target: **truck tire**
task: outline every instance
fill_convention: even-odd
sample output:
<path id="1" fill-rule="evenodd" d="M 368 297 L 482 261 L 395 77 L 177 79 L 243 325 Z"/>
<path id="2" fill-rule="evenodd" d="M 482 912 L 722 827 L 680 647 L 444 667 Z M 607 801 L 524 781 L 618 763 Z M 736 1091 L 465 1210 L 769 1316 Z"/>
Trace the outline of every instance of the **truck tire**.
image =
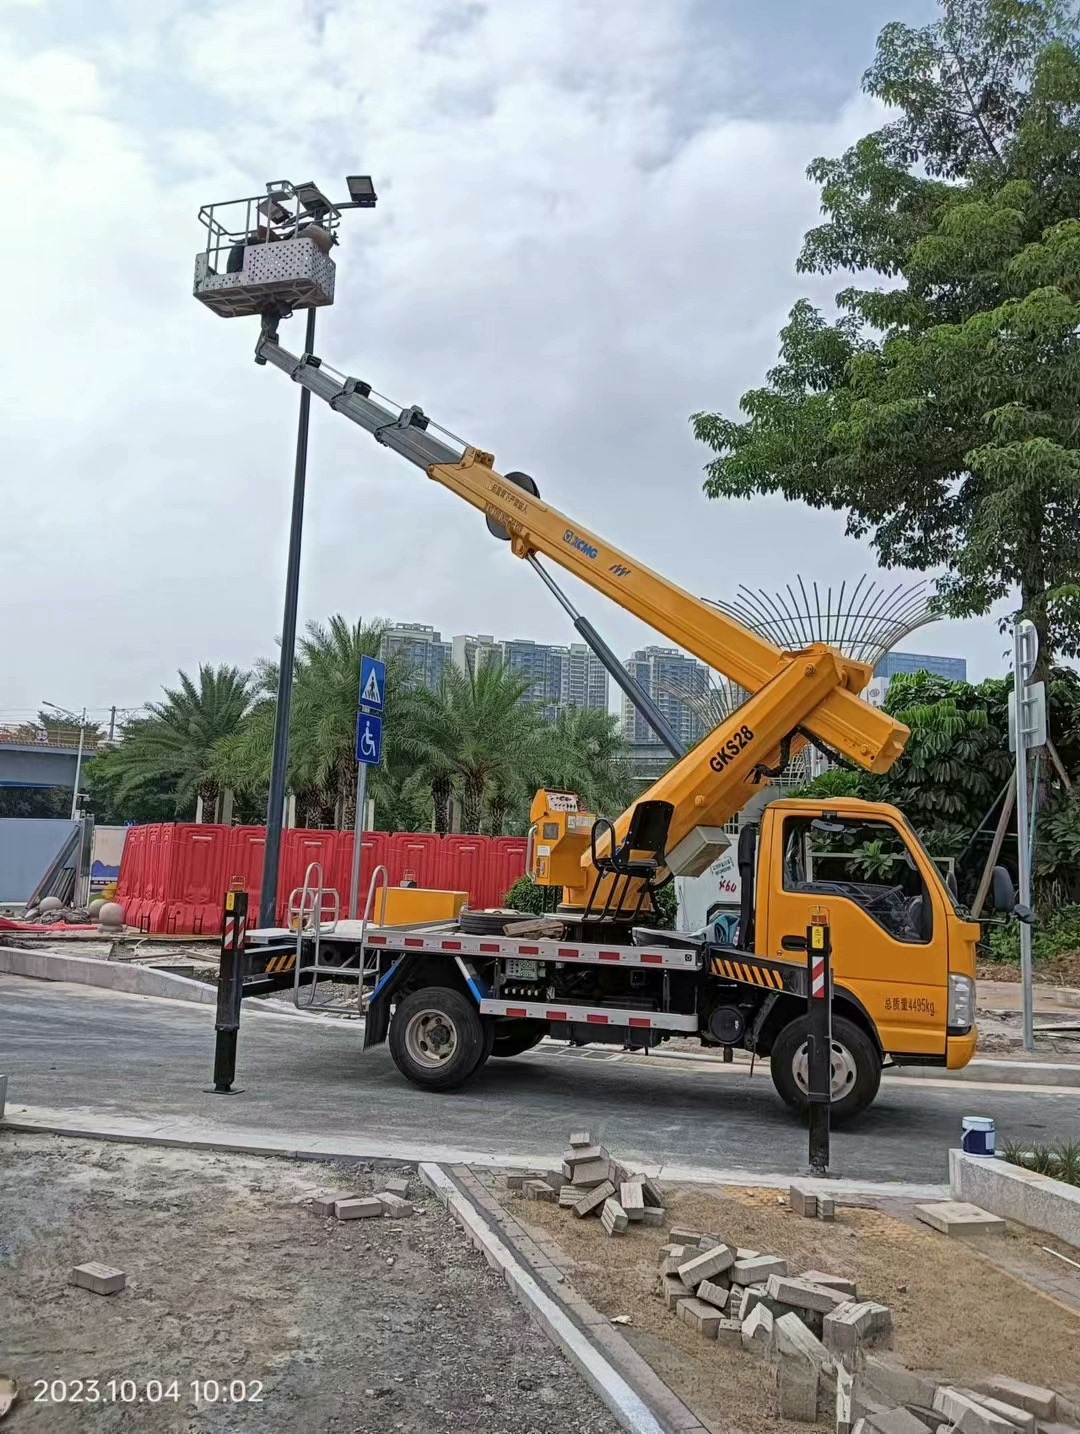
<path id="1" fill-rule="evenodd" d="M 415 1085 L 432 1090 L 451 1090 L 461 1085 L 479 1071 L 489 1053 L 493 1025 L 487 1028 L 472 999 L 459 990 L 443 987 L 423 987 L 408 994 L 396 1007 L 391 1021 L 388 1042 L 392 1058 L 401 1073 Z"/>
<path id="2" fill-rule="evenodd" d="M 503 909 L 495 911 L 474 911 L 464 908 L 459 914 L 458 924 L 461 931 L 466 934 L 487 935 L 503 935 L 506 924 L 528 919 L 529 914 L 515 911 L 511 909 Z"/>
<path id="3" fill-rule="evenodd" d="M 882 1069 L 881 1056 L 873 1041 L 862 1028 L 847 1018 L 834 1014 L 832 1023 L 833 1071 L 833 1096 L 830 1118 L 838 1123 L 852 1118 L 870 1106 L 878 1093 Z M 807 1114 L 807 1046 L 808 1018 L 804 1015 L 792 1021 L 779 1032 L 773 1043 L 771 1053 L 771 1075 L 777 1092 L 789 1107 L 802 1117 Z"/>
<path id="4" fill-rule="evenodd" d="M 493 1048 L 490 1055 L 500 1058 L 508 1058 L 517 1056 L 535 1047 L 543 1039 L 547 1032 L 547 1023 L 526 1019 L 503 1023 L 496 1027 Z"/>

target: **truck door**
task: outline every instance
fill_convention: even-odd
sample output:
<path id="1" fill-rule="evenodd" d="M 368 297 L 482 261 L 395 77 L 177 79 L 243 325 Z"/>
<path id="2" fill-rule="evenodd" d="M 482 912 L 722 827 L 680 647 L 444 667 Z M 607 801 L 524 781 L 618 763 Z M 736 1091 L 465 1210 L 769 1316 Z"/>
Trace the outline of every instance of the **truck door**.
<path id="1" fill-rule="evenodd" d="M 884 815 L 812 815 L 804 811 L 796 815 L 777 812 L 771 842 L 762 857 L 771 864 L 764 884 L 768 889 L 766 931 L 758 930 L 757 949 L 775 958 L 791 960 L 794 943 L 804 936 L 812 908 L 826 907 L 831 921 L 835 980 L 859 1000 L 874 1021 L 885 1051 L 896 1054 L 945 1055 L 948 981 L 947 919 L 932 867 L 918 844 L 907 839 L 903 826 Z"/>

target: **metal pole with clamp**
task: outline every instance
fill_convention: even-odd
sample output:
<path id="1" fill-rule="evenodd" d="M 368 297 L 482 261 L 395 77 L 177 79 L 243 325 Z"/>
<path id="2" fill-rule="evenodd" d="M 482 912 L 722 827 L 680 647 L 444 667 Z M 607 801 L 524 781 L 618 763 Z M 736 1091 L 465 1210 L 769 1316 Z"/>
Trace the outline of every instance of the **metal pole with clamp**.
<path id="1" fill-rule="evenodd" d="M 240 1093 L 234 1086 L 238 1035 L 246 960 L 246 940 L 248 909 L 248 895 L 235 881 L 226 894 L 223 916 L 215 1026 L 214 1080 L 213 1093 L 225 1094 Z"/>
<path id="2" fill-rule="evenodd" d="M 827 1176 L 830 1158 L 832 1009 L 831 932 L 827 912 L 819 909 L 811 912 L 811 922 L 806 931 L 808 974 L 808 1069 L 809 1164 L 812 1175 Z"/>

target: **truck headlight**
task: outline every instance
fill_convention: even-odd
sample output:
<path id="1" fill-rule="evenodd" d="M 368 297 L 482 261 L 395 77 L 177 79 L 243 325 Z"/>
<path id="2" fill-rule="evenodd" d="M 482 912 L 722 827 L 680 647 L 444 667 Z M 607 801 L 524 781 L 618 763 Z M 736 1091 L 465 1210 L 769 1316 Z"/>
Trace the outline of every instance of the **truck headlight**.
<path id="1" fill-rule="evenodd" d="M 948 1018 L 947 1024 L 950 1033 L 962 1033 L 968 1031 L 974 1025 L 975 1013 L 975 984 L 972 978 L 950 972 L 949 979 Z"/>

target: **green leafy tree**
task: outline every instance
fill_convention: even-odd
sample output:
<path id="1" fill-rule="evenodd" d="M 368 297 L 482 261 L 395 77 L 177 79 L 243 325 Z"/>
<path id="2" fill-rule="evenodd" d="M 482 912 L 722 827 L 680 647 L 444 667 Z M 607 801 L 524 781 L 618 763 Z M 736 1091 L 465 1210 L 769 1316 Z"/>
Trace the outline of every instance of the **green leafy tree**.
<path id="1" fill-rule="evenodd" d="M 693 416 L 695 434 L 719 455 L 707 466 L 706 492 L 717 498 L 772 493 L 846 513 L 848 533 L 869 539 L 884 566 L 948 570 L 936 583 L 941 609 L 959 617 L 985 614 L 993 603 L 1018 591 L 1020 611 L 1038 627 L 1044 670 L 1055 655 L 1080 653 L 1080 57 L 1074 5 L 1048 0 L 942 0 L 940 20 L 922 29 L 891 23 L 882 33 L 863 88 L 895 110 L 895 118 L 836 159 L 816 159 L 808 173 L 820 187 L 824 222 L 807 234 L 797 267 L 807 273 L 867 272 L 881 276 L 875 287 L 847 286 L 836 295 L 837 315 L 829 320 L 805 299 L 796 304 L 781 335 L 780 359 L 764 386 L 743 395 L 741 420 L 710 412 Z"/>
<path id="2" fill-rule="evenodd" d="M 171 792 L 174 815 L 190 814 L 199 797 L 211 814 L 221 786 L 215 763 L 215 748 L 243 726 L 251 704 L 250 674 L 235 667 L 201 665 L 195 681 L 180 671 L 178 687 L 164 689 L 164 701 L 148 704 L 147 715 L 136 718 L 124 726 L 117 749 L 94 760 L 104 764 L 94 774 L 108 785 L 116 804 L 159 796 L 165 791 Z"/>

